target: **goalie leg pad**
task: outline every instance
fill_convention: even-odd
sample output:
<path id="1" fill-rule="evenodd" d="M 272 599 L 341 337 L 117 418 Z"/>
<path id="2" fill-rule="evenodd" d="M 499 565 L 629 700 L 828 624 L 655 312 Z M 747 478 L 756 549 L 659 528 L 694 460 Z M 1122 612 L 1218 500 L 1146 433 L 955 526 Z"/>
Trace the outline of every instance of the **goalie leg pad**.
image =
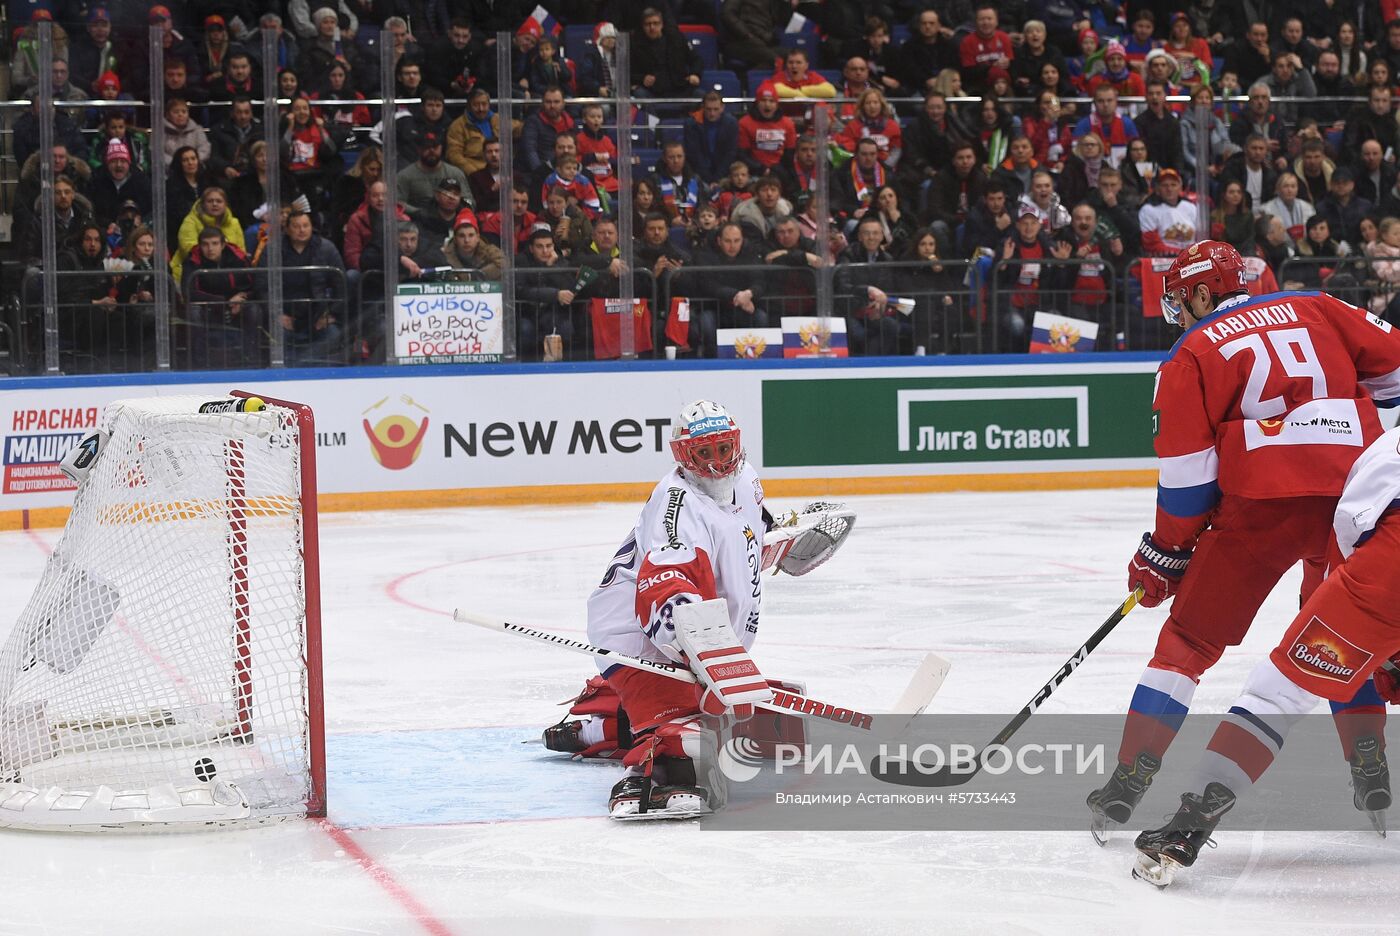
<path id="1" fill-rule="evenodd" d="M 666 804 L 674 796 L 678 810 L 688 815 L 694 815 L 696 802 L 704 801 L 706 812 L 720 809 L 727 801 L 727 781 L 718 768 L 718 735 L 713 721 L 697 714 L 675 719 L 657 726 L 640 739 L 623 760 L 624 767 L 649 782 L 641 787 L 636 810 L 643 813 Z M 616 799 L 609 807 L 615 818 L 627 818 L 618 814 Z"/>
<path id="2" fill-rule="evenodd" d="M 621 759 L 634 743 L 630 720 L 614 687 L 602 675 L 589 678 L 584 688 L 570 703 L 569 713 L 556 724 L 546 729 L 543 735 L 544 746 L 550 750 L 569 754 L 578 759 Z"/>

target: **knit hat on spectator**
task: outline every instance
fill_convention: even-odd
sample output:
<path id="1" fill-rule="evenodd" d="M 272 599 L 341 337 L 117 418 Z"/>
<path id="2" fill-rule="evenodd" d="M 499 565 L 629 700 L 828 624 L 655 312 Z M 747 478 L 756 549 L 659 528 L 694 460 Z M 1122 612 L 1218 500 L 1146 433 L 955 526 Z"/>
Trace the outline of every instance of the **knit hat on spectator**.
<path id="1" fill-rule="evenodd" d="M 537 39 L 543 35 L 543 29 L 541 23 L 533 18 L 527 18 L 517 30 L 517 35 L 531 35 L 537 38 Z"/>
<path id="2" fill-rule="evenodd" d="M 104 165 L 110 162 L 114 159 L 123 159 L 129 162 L 133 161 L 130 148 L 124 140 L 114 138 L 109 140 L 103 155 L 103 161 Z"/>
<path id="3" fill-rule="evenodd" d="M 108 70 L 100 75 L 94 84 L 94 90 L 99 94 L 105 90 L 111 90 L 120 94 L 121 88 L 121 84 L 119 76 L 113 71 Z"/>
<path id="4" fill-rule="evenodd" d="M 1163 168 L 1158 172 L 1154 181 L 1158 184 L 1168 179 L 1172 179 L 1178 182 L 1182 182 L 1182 178 L 1177 170 L 1170 168 Z"/>
<path id="5" fill-rule="evenodd" d="M 147 20 L 151 23 L 157 23 L 173 19 L 169 8 L 163 5 L 155 5 L 150 8 Z"/>
<path id="6" fill-rule="evenodd" d="M 1095 30 L 1086 28 L 1077 34 L 1077 41 L 1081 48 L 1086 37 L 1092 37 L 1097 48 L 1100 41 L 1100 36 Z"/>
<path id="7" fill-rule="evenodd" d="M 110 23 L 111 19 L 107 8 L 103 6 L 95 6 L 89 13 L 87 19 L 87 23 L 105 22 Z"/>
<path id="8" fill-rule="evenodd" d="M 994 66 L 988 69 L 987 77 L 989 84 L 994 83 L 999 80 L 1003 80 L 1010 81 L 1010 72 L 1006 69 L 996 66 Z"/>
<path id="9" fill-rule="evenodd" d="M 319 23 L 325 18 L 329 17 L 338 19 L 338 15 L 334 9 L 327 6 L 323 6 L 315 11 L 312 17 L 312 23 Z"/>
<path id="10" fill-rule="evenodd" d="M 206 30 L 216 27 L 222 30 L 226 30 L 227 26 L 225 18 L 218 14 L 211 14 L 204 19 L 204 26 Z"/>
<path id="11" fill-rule="evenodd" d="M 31 16 L 31 22 L 37 22 L 43 20 L 53 21 L 54 17 L 49 10 L 43 8 L 39 8 L 34 10 Z"/>
<path id="12" fill-rule="evenodd" d="M 597 24 L 594 30 L 593 40 L 595 45 L 600 45 L 602 40 L 608 38 L 616 38 L 617 34 L 616 28 L 612 23 L 604 21 Z"/>
<path id="13" fill-rule="evenodd" d="M 1160 57 L 1170 59 L 1174 70 L 1177 66 L 1177 60 L 1166 50 L 1162 48 L 1155 48 L 1148 52 L 1145 58 L 1145 66 L 1149 66 L 1154 59 Z"/>
<path id="14" fill-rule="evenodd" d="M 464 208 L 459 212 L 454 220 L 453 227 L 454 231 L 464 226 L 469 226 L 480 231 L 480 225 L 477 217 L 474 211 L 469 208 Z"/>
<path id="15" fill-rule="evenodd" d="M 1116 40 L 1111 40 L 1107 45 L 1105 49 L 1105 59 L 1117 55 L 1126 57 L 1126 51 L 1124 46 Z"/>
<path id="16" fill-rule="evenodd" d="M 763 100 L 765 99 L 778 100 L 779 96 L 775 84 L 771 81 L 765 81 L 759 86 L 755 95 L 755 100 Z"/>

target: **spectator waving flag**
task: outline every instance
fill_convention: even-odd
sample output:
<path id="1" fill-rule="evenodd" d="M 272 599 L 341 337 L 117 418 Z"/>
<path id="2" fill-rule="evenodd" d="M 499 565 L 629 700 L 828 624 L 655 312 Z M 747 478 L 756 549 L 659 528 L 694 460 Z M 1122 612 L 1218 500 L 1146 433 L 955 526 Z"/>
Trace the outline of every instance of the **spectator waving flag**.
<path id="1" fill-rule="evenodd" d="M 541 5 L 537 5 L 519 31 L 535 33 L 537 35 L 547 35 L 557 40 L 561 35 L 563 31 L 562 27 L 556 19 Z"/>

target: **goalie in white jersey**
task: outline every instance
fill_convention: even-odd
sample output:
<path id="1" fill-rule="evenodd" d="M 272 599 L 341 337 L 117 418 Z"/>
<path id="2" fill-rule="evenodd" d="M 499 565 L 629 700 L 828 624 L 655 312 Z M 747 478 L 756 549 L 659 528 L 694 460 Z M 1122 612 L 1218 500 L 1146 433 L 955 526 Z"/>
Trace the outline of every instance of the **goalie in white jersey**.
<path id="1" fill-rule="evenodd" d="M 773 525 L 757 474 L 746 462 L 739 427 L 721 405 L 701 400 L 684 407 L 670 441 L 677 466 L 659 482 L 588 602 L 588 633 L 591 643 L 626 656 L 693 667 L 698 685 L 600 659 L 602 671 L 576 700 L 569 715 L 592 716 L 587 721 L 566 719 L 544 733 L 546 747 L 586 757 L 621 757 L 629 772 L 612 790 L 608 808 L 613 818 L 666 818 L 702 815 L 724 804 L 724 780 L 715 768 L 718 717 L 741 722 L 752 716 L 752 703 L 769 701 L 773 690 L 746 653 L 759 632 L 764 570 L 775 564 L 792 574 L 803 574 L 828 559 L 849 530 L 854 516 L 826 505 L 810 505 L 807 514 L 842 517 L 838 534 L 817 524 L 795 525 L 764 538 Z M 723 659 L 723 674 L 711 664 Z"/>

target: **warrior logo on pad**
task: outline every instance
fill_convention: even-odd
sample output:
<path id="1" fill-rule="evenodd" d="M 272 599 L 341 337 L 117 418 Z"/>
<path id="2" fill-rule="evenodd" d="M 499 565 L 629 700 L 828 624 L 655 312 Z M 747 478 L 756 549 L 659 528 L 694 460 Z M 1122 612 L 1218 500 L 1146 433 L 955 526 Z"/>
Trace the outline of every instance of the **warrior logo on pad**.
<path id="1" fill-rule="evenodd" d="M 1298 636 L 1288 652 L 1288 658 L 1298 669 L 1310 675 L 1342 683 L 1346 683 L 1371 663 L 1373 655 L 1343 638 L 1318 617 L 1314 615 Z"/>

